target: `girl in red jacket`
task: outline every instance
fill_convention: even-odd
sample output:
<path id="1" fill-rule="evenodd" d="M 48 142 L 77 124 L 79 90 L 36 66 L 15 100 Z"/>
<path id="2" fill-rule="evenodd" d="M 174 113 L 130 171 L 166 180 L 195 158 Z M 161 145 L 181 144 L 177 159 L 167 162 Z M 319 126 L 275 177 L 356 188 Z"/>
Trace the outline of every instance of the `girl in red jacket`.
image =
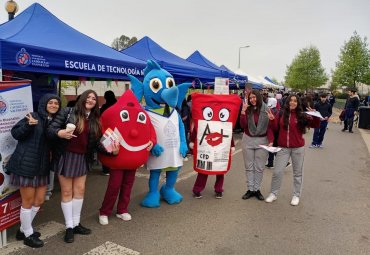
<path id="1" fill-rule="evenodd" d="M 303 136 L 307 127 L 315 128 L 320 126 L 320 119 L 316 117 L 313 117 L 304 113 L 302 108 L 301 103 L 296 95 L 289 95 L 283 108 L 283 112 L 281 118 L 279 112 L 275 116 L 273 127 L 274 131 L 278 133 L 278 147 L 283 148 L 276 154 L 276 159 L 275 166 L 272 178 L 271 188 L 271 192 L 265 201 L 269 204 L 277 199 L 277 195 L 281 186 L 283 175 L 283 171 L 290 158 L 292 159 L 293 171 L 293 196 L 291 201 L 291 205 L 295 206 L 299 204 L 302 187 L 303 177 L 304 147 L 305 142 Z M 308 108 L 309 111 L 314 111 L 310 108 Z"/>

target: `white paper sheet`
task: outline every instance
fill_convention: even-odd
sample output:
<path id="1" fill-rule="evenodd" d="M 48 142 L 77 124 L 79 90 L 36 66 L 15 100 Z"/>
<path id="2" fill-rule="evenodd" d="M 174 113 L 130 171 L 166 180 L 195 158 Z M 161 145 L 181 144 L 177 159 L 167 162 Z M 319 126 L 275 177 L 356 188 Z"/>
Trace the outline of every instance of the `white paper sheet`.
<path id="1" fill-rule="evenodd" d="M 320 119 L 324 119 L 322 115 L 321 116 L 320 112 L 316 111 L 306 111 L 308 112 L 304 112 L 307 114 L 315 117 L 319 117 Z"/>
<path id="2" fill-rule="evenodd" d="M 268 151 L 268 152 L 275 153 L 281 150 L 281 148 L 279 147 L 272 147 L 271 145 L 271 147 L 264 145 L 259 145 L 260 147 Z"/>

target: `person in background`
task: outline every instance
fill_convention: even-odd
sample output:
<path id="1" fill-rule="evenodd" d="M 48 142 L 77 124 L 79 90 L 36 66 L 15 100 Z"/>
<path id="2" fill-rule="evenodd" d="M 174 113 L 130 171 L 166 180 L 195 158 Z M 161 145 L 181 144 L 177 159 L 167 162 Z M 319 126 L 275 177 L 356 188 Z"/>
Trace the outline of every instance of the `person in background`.
<path id="1" fill-rule="evenodd" d="M 242 141 L 243 156 L 247 179 L 247 191 L 241 198 L 245 200 L 254 196 L 259 200 L 264 200 L 264 198 L 260 191 L 263 177 L 263 173 L 268 155 L 268 152 L 260 147 L 259 145 L 265 145 L 272 146 L 274 138 L 272 130 L 269 127 L 269 122 L 270 118 L 275 118 L 271 111 L 263 101 L 263 97 L 258 90 L 253 90 L 247 97 L 243 104 L 240 121 L 241 126 L 244 130 Z"/>
<path id="2" fill-rule="evenodd" d="M 113 91 L 109 90 L 104 93 L 104 98 L 106 102 L 101 106 L 100 111 L 100 115 L 102 115 L 105 110 L 106 110 L 117 102 L 117 101 L 116 97 Z M 102 170 L 101 174 L 107 176 L 109 176 L 109 168 L 106 166 L 102 165 Z"/>
<path id="3" fill-rule="evenodd" d="M 9 161 L 6 167 L 11 174 L 10 181 L 12 185 L 20 187 L 20 191 L 22 203 L 20 213 L 20 219 L 21 225 L 16 234 L 16 240 L 23 240 L 24 244 L 33 248 L 38 248 L 43 246 L 44 242 L 39 239 L 41 233 L 33 231 L 32 223 L 36 215 L 44 201 L 47 187 L 49 180 L 49 173 L 51 168 L 50 164 L 51 144 L 46 138 L 46 130 L 50 122 L 59 110 L 61 103 L 59 96 L 47 94 L 40 99 L 37 112 L 29 113 L 12 128 L 11 133 L 14 138 L 19 141 L 16 148 Z"/>
<path id="4" fill-rule="evenodd" d="M 357 90 L 355 89 L 350 89 L 348 92 L 349 97 L 347 98 L 344 109 L 345 111 L 344 123 L 344 127 L 341 132 L 345 132 L 348 128 L 349 133 L 353 133 L 352 128 L 353 130 L 353 123 L 355 115 L 355 112 L 358 111 L 359 103 L 360 103 L 358 95 L 356 95 Z"/>
<path id="5" fill-rule="evenodd" d="M 72 100 L 67 103 L 66 107 L 74 107 L 79 99 L 81 95 L 78 95 L 75 100 Z"/>
<path id="6" fill-rule="evenodd" d="M 91 167 L 94 150 L 100 145 L 99 141 L 101 137 L 101 126 L 99 116 L 99 109 L 98 98 L 96 92 L 92 90 L 86 90 L 81 96 L 74 108 L 64 108 L 53 120 L 48 129 L 48 137 L 58 141 L 57 153 L 53 159 L 53 166 L 59 180 L 61 188 L 61 204 L 66 226 L 66 230 L 64 240 L 67 244 L 74 242 L 74 234 L 89 235 L 92 231 L 80 224 L 81 212 L 83 204 L 85 191 L 85 185 L 87 174 Z M 74 126 L 75 129 L 66 128 L 66 126 Z"/>
<path id="7" fill-rule="evenodd" d="M 319 112 L 323 117 L 323 118 L 320 122 L 320 127 L 314 129 L 313 139 L 311 144 L 308 148 L 323 148 L 322 141 L 323 143 L 325 133 L 327 128 L 328 122 L 329 119 L 332 114 L 332 107 L 330 103 L 329 103 L 327 99 L 327 95 L 323 93 L 323 94 L 320 95 L 320 101 L 315 104 L 315 110 Z"/>
<path id="8" fill-rule="evenodd" d="M 329 103 L 333 109 L 333 107 L 336 101 L 336 99 L 333 93 L 331 92 L 328 99 Z"/>
<path id="9" fill-rule="evenodd" d="M 280 110 L 283 105 L 283 97 L 281 93 L 277 93 L 275 96 L 276 101 L 277 99 L 276 109 L 279 110 Z"/>
<path id="10" fill-rule="evenodd" d="M 180 112 L 181 117 L 184 124 L 185 134 L 185 136 L 187 143 L 189 149 L 189 141 L 190 137 L 189 133 L 190 131 L 190 127 L 191 115 L 190 108 L 187 103 L 186 99 L 184 99 L 182 103 L 182 106 Z M 184 161 L 186 161 L 189 159 L 186 157 L 185 156 Z"/>
<path id="11" fill-rule="evenodd" d="M 320 119 L 304 113 L 299 98 L 295 95 L 290 95 L 287 99 L 287 101 L 283 109 L 283 112 L 281 117 L 277 115 L 272 122 L 274 132 L 278 132 L 278 138 L 277 145 L 282 148 L 279 152 L 277 152 L 271 185 L 271 192 L 264 202 L 270 203 L 276 200 L 281 186 L 284 173 L 283 171 L 290 158 L 292 159 L 293 173 L 293 196 L 291 201 L 291 205 L 295 206 L 299 204 L 302 190 L 304 153 L 304 146 L 305 142 L 303 135 L 306 131 L 307 127 L 311 127 L 315 128 L 319 126 L 320 122 Z M 314 109 L 308 108 L 309 112 Z"/>

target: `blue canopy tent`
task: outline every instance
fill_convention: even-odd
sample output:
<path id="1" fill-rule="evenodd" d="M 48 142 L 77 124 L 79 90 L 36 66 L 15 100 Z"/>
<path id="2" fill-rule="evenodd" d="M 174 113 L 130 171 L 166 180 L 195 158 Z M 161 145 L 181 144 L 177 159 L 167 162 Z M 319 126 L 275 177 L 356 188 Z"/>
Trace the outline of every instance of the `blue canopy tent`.
<path id="1" fill-rule="evenodd" d="M 268 76 L 266 76 L 263 78 L 270 82 L 280 87 L 278 88 L 280 89 L 284 89 L 286 88 L 282 85 L 278 84 L 270 79 Z"/>
<path id="2" fill-rule="evenodd" d="M 228 78 L 234 74 L 228 72 L 228 71 L 222 69 L 213 63 L 203 56 L 200 52 L 196 50 L 196 51 L 191 54 L 186 60 L 195 64 L 203 66 L 209 68 L 217 70 L 221 72 L 221 77 Z"/>
<path id="3" fill-rule="evenodd" d="M 220 68 L 221 69 L 226 71 L 234 75 L 234 79 L 235 79 L 242 82 L 248 82 L 248 78 L 247 75 L 243 76 L 245 75 L 236 74 L 236 73 L 232 71 L 224 65 L 221 65 Z"/>
<path id="4" fill-rule="evenodd" d="M 222 75 L 221 77 L 229 78 L 230 80 L 230 89 L 235 89 L 244 88 L 245 84 L 247 80 L 247 77 L 239 75 L 236 74 L 224 66 L 219 67 L 210 61 L 203 55 L 198 51 L 195 51 L 186 59 L 187 61 L 209 68 L 215 69 L 220 71 Z"/>
<path id="5" fill-rule="evenodd" d="M 37 2 L 18 15 L 12 20 L 0 25 L 0 68 L 20 72 L 26 72 L 45 73 L 58 75 L 75 76 L 115 79 L 127 79 L 127 74 L 139 75 L 143 75 L 143 68 L 145 68 L 145 62 L 123 54 L 81 33 L 60 20 Z"/>
<path id="6" fill-rule="evenodd" d="M 146 36 L 131 46 L 121 51 L 123 53 L 130 56 L 146 61 L 149 59 L 153 59 L 157 61 L 160 66 L 165 69 L 173 75 L 178 82 L 188 81 L 192 81 L 196 80 L 201 84 L 208 81 L 214 81 L 214 77 L 221 77 L 222 75 L 221 71 L 201 66 L 187 61 L 168 51 L 163 48 L 149 37 Z"/>

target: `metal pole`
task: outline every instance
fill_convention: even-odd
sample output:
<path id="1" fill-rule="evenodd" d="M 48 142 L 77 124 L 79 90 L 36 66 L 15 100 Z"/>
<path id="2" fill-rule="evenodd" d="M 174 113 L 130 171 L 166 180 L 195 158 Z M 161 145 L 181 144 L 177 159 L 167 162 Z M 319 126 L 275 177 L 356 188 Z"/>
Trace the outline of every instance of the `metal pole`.
<path id="1" fill-rule="evenodd" d="M 240 55 L 241 47 L 239 47 L 239 52 L 238 65 L 238 69 L 240 69 Z"/>
<path id="2" fill-rule="evenodd" d="M 58 96 L 61 97 L 61 78 L 59 81 L 58 94 Z"/>
<path id="3" fill-rule="evenodd" d="M 248 45 L 246 46 L 239 47 L 238 63 L 238 69 L 240 69 L 240 56 L 241 48 L 247 48 L 251 46 Z"/>

